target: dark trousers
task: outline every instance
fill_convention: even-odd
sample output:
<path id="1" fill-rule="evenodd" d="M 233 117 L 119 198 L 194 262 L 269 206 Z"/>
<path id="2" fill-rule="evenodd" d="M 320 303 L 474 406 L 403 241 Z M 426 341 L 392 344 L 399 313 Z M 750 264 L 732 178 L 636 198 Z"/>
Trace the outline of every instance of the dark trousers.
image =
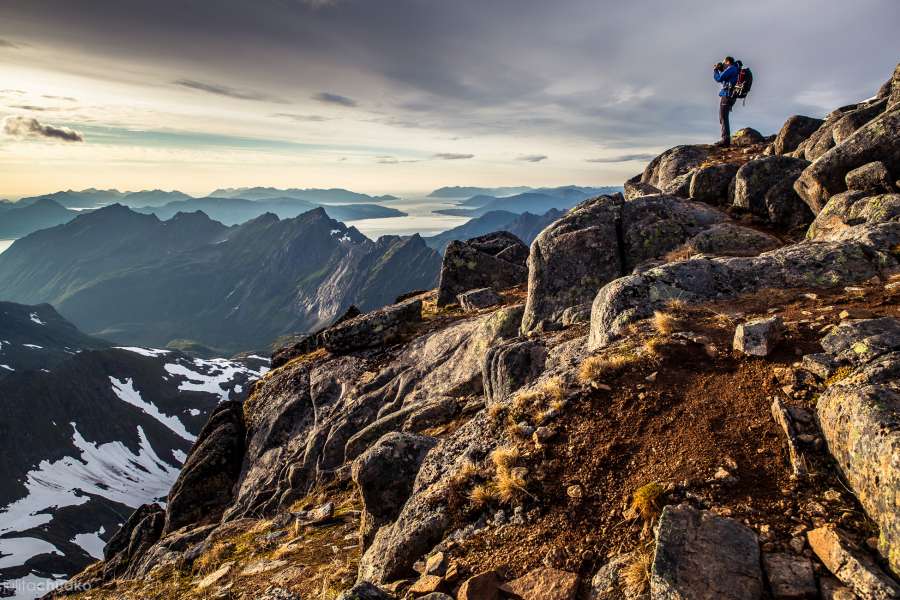
<path id="1" fill-rule="evenodd" d="M 729 117 L 732 109 L 737 99 L 730 97 L 720 97 L 719 117 L 721 128 L 721 138 L 723 143 L 730 144 L 731 135 Z"/>

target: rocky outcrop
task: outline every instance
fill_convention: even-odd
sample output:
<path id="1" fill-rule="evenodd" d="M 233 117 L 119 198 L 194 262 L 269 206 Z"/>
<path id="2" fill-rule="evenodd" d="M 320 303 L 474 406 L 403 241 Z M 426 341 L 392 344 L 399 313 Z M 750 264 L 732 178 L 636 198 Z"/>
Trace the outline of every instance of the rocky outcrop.
<path id="1" fill-rule="evenodd" d="M 352 478 L 360 493 L 364 507 L 360 533 L 363 548 L 368 547 L 378 528 L 394 520 L 411 493 L 414 481 L 424 456 L 437 443 L 434 438 L 406 433 L 392 432 L 386 434 L 353 462 L 351 472 Z"/>
<path id="2" fill-rule="evenodd" d="M 773 152 L 777 155 L 782 155 L 794 151 L 817 130 L 824 124 L 824 120 L 798 115 L 794 115 L 785 122 L 778 134 L 774 143 Z"/>
<path id="3" fill-rule="evenodd" d="M 571 210 L 567 215 L 543 231 L 533 244 L 529 258 L 528 294 L 522 330 L 526 332 L 557 325 L 567 308 L 590 302 L 598 290 L 608 282 L 630 271 L 640 264 L 668 253 L 715 224 L 727 221 L 727 215 L 702 204 L 688 201 L 668 195 L 653 195 L 626 202 L 616 197 L 604 196 L 584 202 Z"/>
<path id="4" fill-rule="evenodd" d="M 690 303 L 734 297 L 766 288 L 796 288 L 829 289 L 864 281 L 897 264 L 892 250 L 900 240 L 900 225 L 892 223 L 878 225 L 864 225 L 850 228 L 829 242 L 805 242 L 785 247 L 751 258 L 698 258 L 653 268 L 642 273 L 617 279 L 601 289 L 593 302 L 589 348 L 600 348 L 622 334 L 629 323 L 648 317 L 673 297 Z"/>
<path id="5" fill-rule="evenodd" d="M 665 506 L 660 519 L 656 539 L 656 550 L 651 573 L 651 598 L 662 600 L 754 600 L 763 598 L 763 585 L 758 542 L 755 533 L 737 521 L 684 505 L 677 506 Z"/>
<path id="6" fill-rule="evenodd" d="M 160 539 L 163 532 L 165 520 L 165 513 L 160 506 L 154 503 L 141 506 L 132 514 L 121 528 L 110 540 L 103 549 L 104 564 L 103 573 L 104 579 L 110 579 L 124 573 L 134 559 L 138 558 Z"/>
<path id="7" fill-rule="evenodd" d="M 838 364 L 843 364 L 849 373 L 821 394 L 816 406 L 820 427 L 831 452 L 863 507 L 880 528 L 879 546 L 882 554 L 896 573 L 900 573 L 900 512 L 895 497 L 900 485 L 900 424 L 896 423 L 900 410 L 900 394 L 895 385 L 900 372 L 900 319 L 880 319 L 846 322 L 833 329 L 821 342 L 827 354 Z"/>
<path id="8" fill-rule="evenodd" d="M 672 148 L 664 152 L 651 161 L 645 169 L 641 177 L 641 182 L 663 190 L 669 186 L 679 177 L 700 166 L 709 156 L 712 147 L 705 145 L 680 145 Z"/>
<path id="9" fill-rule="evenodd" d="M 278 349 L 272 354 L 271 361 L 271 369 L 277 369 L 293 359 L 315 351 L 324 347 L 324 342 L 322 334 L 327 328 L 323 328 L 313 333 L 305 336 L 290 344 Z M 337 325 L 356 317 L 362 314 L 360 310 L 352 305 L 348 310 L 333 323 L 332 326 Z"/>
<path id="10" fill-rule="evenodd" d="M 529 250 L 518 238 L 507 232 L 497 232 L 465 241 L 454 241 L 447 246 L 442 263 L 437 303 L 439 307 L 454 303 L 459 294 L 475 289 L 489 287 L 499 291 L 523 283 L 527 277 L 525 266 Z"/>
<path id="11" fill-rule="evenodd" d="M 545 346 L 539 341 L 527 340 L 529 341 L 516 341 L 489 348 L 485 354 L 483 369 L 484 393 L 488 405 L 501 402 L 523 386 L 537 379 L 540 374 L 544 371 L 547 355 Z"/>
<path id="12" fill-rule="evenodd" d="M 900 109 L 895 107 L 858 130 L 841 144 L 821 157 L 805 169 L 794 185 L 796 191 L 814 213 L 818 213 L 825 205 L 830 197 L 846 190 L 845 177 L 850 171 L 874 161 L 881 161 L 891 173 L 900 172 Z"/>
<path id="13" fill-rule="evenodd" d="M 241 402 L 229 401 L 221 404 L 212 414 L 200 434 L 185 462 L 179 475 L 169 494 L 165 515 L 165 532 L 169 533 L 184 526 L 210 523 L 219 519 L 234 497 L 234 488 L 240 471 L 245 449 L 245 429 Z"/>
<path id="14" fill-rule="evenodd" d="M 807 232 L 808 239 L 815 240 L 832 240 L 839 239 L 851 228 L 865 224 L 885 223 L 900 220 L 900 194 L 887 194 L 870 196 L 863 192 L 855 191 L 848 191 L 832 197 L 823 209 L 819 213 Z"/>
<path id="15" fill-rule="evenodd" d="M 413 326 L 421 320 L 422 300 L 414 299 L 377 310 L 351 319 L 323 331 L 321 335 L 323 347 L 332 353 L 341 354 L 368 348 L 380 347 L 397 341 L 410 331 Z"/>
<path id="16" fill-rule="evenodd" d="M 789 227 L 808 224 L 814 217 L 793 189 L 793 183 L 809 164 L 807 161 L 786 156 L 771 156 L 750 161 L 741 167 L 736 173 L 733 204 L 778 226 Z"/>
<path id="17" fill-rule="evenodd" d="M 730 163 L 724 163 L 701 168 L 694 172 L 689 189 L 689 197 L 694 200 L 708 203 L 717 206 L 727 206 L 731 204 L 730 191 L 732 184 L 741 165 Z"/>
<path id="18" fill-rule="evenodd" d="M 689 242 L 690 247 L 697 253 L 718 256 L 756 256 L 763 252 L 777 248 L 781 245 L 781 241 L 772 235 L 753 229 L 728 222 L 714 225 L 691 238 Z"/>

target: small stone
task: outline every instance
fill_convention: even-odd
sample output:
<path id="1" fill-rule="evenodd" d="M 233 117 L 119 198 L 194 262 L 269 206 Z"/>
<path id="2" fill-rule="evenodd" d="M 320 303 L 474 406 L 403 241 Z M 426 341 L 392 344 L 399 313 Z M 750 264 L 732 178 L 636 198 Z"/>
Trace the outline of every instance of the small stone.
<path id="1" fill-rule="evenodd" d="M 650 383 L 653 383 L 657 380 L 658 372 L 655 371 L 649 375 L 644 380 Z"/>
<path id="2" fill-rule="evenodd" d="M 225 562 L 220 568 L 201 579 L 195 585 L 196 588 L 201 590 L 206 589 L 216 584 L 227 575 L 231 571 L 233 564 L 232 562 Z"/>
<path id="3" fill-rule="evenodd" d="M 820 379 L 825 380 L 833 374 L 837 367 L 835 361 L 828 355 L 824 353 L 816 353 L 804 355 L 801 364 L 801 368 L 814 375 Z"/>
<path id="4" fill-rule="evenodd" d="M 578 590 L 579 578 L 577 574 L 555 569 L 543 567 L 536 569 L 521 577 L 501 586 L 501 590 L 523 600 L 574 600 Z"/>
<path id="5" fill-rule="evenodd" d="M 762 357 L 768 356 L 781 339 L 783 328 L 783 321 L 780 316 L 750 321 L 737 326 L 733 342 L 733 348 L 747 355 Z"/>
<path id="6" fill-rule="evenodd" d="M 841 320 L 845 320 L 849 318 L 851 313 L 847 312 L 849 311 L 843 310 L 838 315 Z"/>
<path id="7" fill-rule="evenodd" d="M 535 442 L 540 444 L 546 442 L 551 439 L 556 435 L 556 431 L 550 427 L 546 426 L 540 426 L 534 431 L 533 435 Z"/>
<path id="8" fill-rule="evenodd" d="M 763 562 L 773 595 L 776 600 L 797 600 L 817 597 L 818 589 L 812 563 L 808 558 L 787 554 L 763 554 Z"/>
<path id="9" fill-rule="evenodd" d="M 793 552 L 797 554 L 801 554 L 805 548 L 806 544 L 804 538 L 798 536 L 792 538 L 789 543 L 790 547 Z"/>
<path id="10" fill-rule="evenodd" d="M 466 580 L 460 588 L 457 594 L 457 600 L 498 600 L 499 596 L 499 588 L 502 583 L 497 573 L 493 571 L 478 574 Z"/>
<path id="11" fill-rule="evenodd" d="M 894 281 L 896 282 L 891 282 L 884 285 L 884 290 L 891 293 L 900 292 L 900 281 Z"/>
<path id="12" fill-rule="evenodd" d="M 856 594 L 849 588 L 840 583 L 836 578 L 827 575 L 820 578 L 819 582 L 822 600 L 858 600 Z"/>
<path id="13" fill-rule="evenodd" d="M 444 576 L 447 568 L 447 560 L 445 554 L 442 552 L 437 552 L 428 558 L 425 563 L 423 573 L 426 575 Z"/>
<path id="14" fill-rule="evenodd" d="M 410 587 L 409 591 L 415 594 L 424 594 L 439 591 L 444 587 L 445 583 L 443 577 L 435 575 L 423 575 Z"/>
<path id="15" fill-rule="evenodd" d="M 498 294 L 491 288 L 482 288 L 471 290 L 457 295 L 457 301 L 462 309 L 467 312 L 472 312 L 499 304 L 503 301 Z"/>
<path id="16" fill-rule="evenodd" d="M 826 526 L 807 532 L 807 538 L 811 548 L 827 568 L 841 581 L 862 598 L 900 598 L 900 586 L 881 570 L 871 557 L 856 547 L 843 532 L 832 526 Z"/>
<path id="17" fill-rule="evenodd" d="M 574 499 L 578 499 L 582 498 L 584 494 L 583 489 L 580 485 L 574 484 L 567 487 L 567 496 Z"/>

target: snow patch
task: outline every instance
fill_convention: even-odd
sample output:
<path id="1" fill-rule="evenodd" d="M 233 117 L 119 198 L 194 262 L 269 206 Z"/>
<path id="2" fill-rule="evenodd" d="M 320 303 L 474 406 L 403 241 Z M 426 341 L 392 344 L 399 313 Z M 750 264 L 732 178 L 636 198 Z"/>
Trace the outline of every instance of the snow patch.
<path id="1" fill-rule="evenodd" d="M 189 409 L 189 411 L 188 411 L 190 415 L 195 417 L 200 415 L 201 413 L 202 412 L 198 409 Z"/>
<path id="2" fill-rule="evenodd" d="M 6 369 L 10 371 L 15 371 L 15 369 L 7 365 L 0 365 L 0 368 L 2 368 Z"/>
<path id="3" fill-rule="evenodd" d="M 32 344 L 23 344 L 23 346 L 32 349 L 43 349 L 43 347 L 38 345 Z"/>
<path id="4" fill-rule="evenodd" d="M 32 322 L 42 326 L 46 325 L 46 323 L 41 320 L 37 314 L 38 313 L 31 313 L 29 316 Z"/>
<path id="5" fill-rule="evenodd" d="M 57 554 L 61 556 L 63 553 L 52 544 L 40 539 L 28 537 L 22 537 L 20 538 L 0 538 L 0 569 L 3 569 L 17 566 L 36 556 L 43 554 Z"/>
<path id="6" fill-rule="evenodd" d="M 176 449 L 172 451 L 173 457 L 183 465 L 186 460 L 187 456 L 183 451 Z"/>
<path id="7" fill-rule="evenodd" d="M 106 544 L 100 536 L 106 532 L 103 526 L 96 532 L 76 534 L 71 541 L 82 549 L 92 557 L 99 560 L 103 559 L 103 550 Z"/>
<path id="8" fill-rule="evenodd" d="M 134 388 L 132 379 L 119 380 L 109 376 L 113 391 L 119 399 L 126 403 L 138 408 L 165 426 L 184 439 L 192 442 L 196 440 L 196 436 L 187 431 L 184 425 L 177 417 L 165 415 L 153 404 L 143 400 L 139 392 Z"/>
<path id="9" fill-rule="evenodd" d="M 238 374 L 242 374 L 256 378 L 262 376 L 268 369 L 264 367 L 257 371 L 226 359 L 194 359 L 191 364 L 193 368 L 189 368 L 183 364 L 175 363 L 165 364 L 164 369 L 170 374 L 182 377 L 187 380 L 178 385 L 180 391 L 198 391 L 218 395 L 221 401 L 227 401 L 230 397 L 230 391 L 226 388 Z"/>
<path id="10" fill-rule="evenodd" d="M 115 347 L 115 349 L 131 352 L 147 357 L 161 357 L 172 352 L 169 350 L 134 347 Z"/>

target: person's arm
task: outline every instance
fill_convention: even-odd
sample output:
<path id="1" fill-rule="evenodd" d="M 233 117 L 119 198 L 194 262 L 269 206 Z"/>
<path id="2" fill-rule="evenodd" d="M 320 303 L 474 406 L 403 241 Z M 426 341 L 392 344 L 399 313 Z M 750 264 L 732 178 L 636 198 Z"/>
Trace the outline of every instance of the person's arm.
<path id="1" fill-rule="evenodd" d="M 728 80 L 731 75 L 735 73 L 737 69 L 736 65 L 731 64 L 725 70 L 721 71 L 714 71 L 714 78 L 716 82 L 723 82 Z"/>

